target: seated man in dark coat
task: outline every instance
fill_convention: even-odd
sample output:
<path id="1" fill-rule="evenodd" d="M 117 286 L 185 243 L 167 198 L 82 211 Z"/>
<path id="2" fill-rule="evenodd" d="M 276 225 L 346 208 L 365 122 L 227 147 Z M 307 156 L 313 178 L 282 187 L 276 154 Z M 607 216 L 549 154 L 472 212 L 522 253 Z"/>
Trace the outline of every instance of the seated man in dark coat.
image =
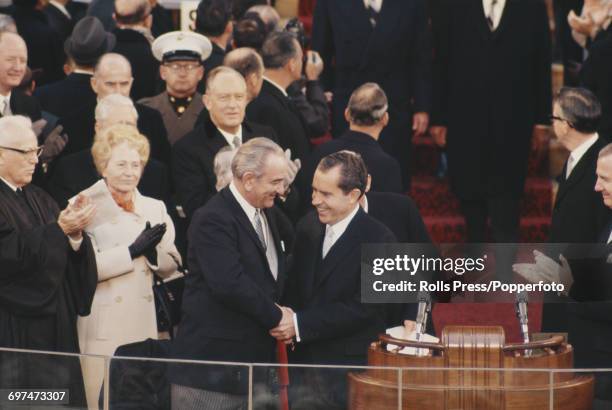
<path id="1" fill-rule="evenodd" d="M 22 79 L 25 74 L 28 61 L 28 52 L 25 41 L 18 35 L 10 32 L 0 32 L 0 60 L 3 62 L 0 65 L 0 117 L 8 115 L 24 115 L 35 121 L 41 118 L 41 112 L 40 107 L 36 99 L 27 95 L 22 91 L 15 89 L 19 86 Z M 17 64 L 8 64 L 4 61 L 15 60 Z"/>
<path id="2" fill-rule="evenodd" d="M 90 84 L 96 62 L 105 53 L 110 51 L 115 46 L 115 38 L 113 34 L 105 32 L 103 27 L 96 17 L 86 17 L 75 26 L 72 36 L 68 38 L 64 45 L 65 53 L 75 62 L 75 69 L 63 80 L 44 86 L 36 88 L 34 95 L 40 103 L 43 110 L 47 111 L 61 118 L 65 118 L 85 106 L 95 105 L 96 95 L 91 88 Z"/>
<path id="3" fill-rule="evenodd" d="M 44 191 L 30 184 L 36 163 L 41 152 L 31 126 L 31 121 L 22 116 L 0 118 L 0 267 L 0 347 L 79 353 L 79 347 L 76 326 L 77 315 L 88 315 L 97 282 L 97 270 L 91 243 L 81 230 L 91 221 L 96 208 L 83 198 L 60 212 L 53 200 Z M 79 360 L 72 357 L 30 355 L 4 352 L 0 354 L 0 389 L 28 388 L 33 389 L 69 389 L 70 404 L 74 406 L 86 406 Z"/>
<path id="4" fill-rule="evenodd" d="M 109 53 L 101 57 L 97 64 L 92 78 L 91 85 L 99 100 L 107 95 L 117 93 L 129 97 L 133 81 L 130 63 L 123 56 L 113 53 Z M 169 166 L 170 148 L 164 124 L 160 114 L 155 110 L 140 104 L 135 104 L 138 115 L 138 130 L 148 138 L 151 146 L 151 156 Z M 91 147 L 93 141 L 95 120 L 94 116 L 95 103 L 81 109 L 63 120 L 64 129 L 70 138 L 63 154 L 74 153 Z"/>
<path id="5" fill-rule="evenodd" d="M 384 91 L 376 83 L 367 83 L 353 91 L 344 115 L 351 126 L 341 137 L 325 143 L 318 147 L 310 156 L 301 174 L 305 182 L 301 184 L 304 188 L 303 200 L 310 201 L 310 184 L 316 168 L 322 158 L 332 153 L 344 150 L 349 150 L 360 154 L 372 179 L 371 191 L 382 192 L 394 192 L 398 193 L 402 191 L 402 182 L 399 165 L 395 159 L 384 151 L 378 142 L 379 137 L 389 120 L 389 116 L 387 112 L 388 104 Z"/>
<path id="6" fill-rule="evenodd" d="M 136 101 L 142 98 L 154 96 L 160 91 L 159 71 L 159 64 L 152 54 L 151 47 L 153 37 L 150 30 L 152 25 L 151 6 L 148 0 L 116 0 L 114 18 L 117 26 L 113 31 L 117 39 L 116 45 L 113 51 L 126 57 L 131 64 L 134 74 L 134 84 L 130 96 Z"/>
<path id="7" fill-rule="evenodd" d="M 172 148 L 172 171 L 179 201 L 189 218 L 216 193 L 215 187 L 216 181 L 214 170 L 214 157 L 221 148 L 228 145 L 236 148 L 249 139 L 263 136 L 276 141 L 276 135 L 271 128 L 249 122 L 244 119 L 247 100 L 247 92 L 245 80 L 239 73 L 228 67 L 218 67 L 209 74 L 204 102 L 209 114 L 205 122 L 174 144 Z"/>
<path id="8" fill-rule="evenodd" d="M 51 176 L 47 185 L 47 190 L 61 207 L 65 206 L 69 199 L 95 183 L 100 177 L 95 167 L 90 149 L 86 149 L 60 158 L 54 168 Z M 111 94 L 100 100 L 95 110 L 96 120 L 95 129 L 97 133 L 103 129 L 116 124 L 137 125 L 138 114 L 132 101 L 127 97 L 116 94 Z M 145 166 L 142 177 L 138 186 L 139 191 L 144 195 L 167 202 L 169 201 L 169 175 L 167 167 L 159 161 L 151 158 Z"/>

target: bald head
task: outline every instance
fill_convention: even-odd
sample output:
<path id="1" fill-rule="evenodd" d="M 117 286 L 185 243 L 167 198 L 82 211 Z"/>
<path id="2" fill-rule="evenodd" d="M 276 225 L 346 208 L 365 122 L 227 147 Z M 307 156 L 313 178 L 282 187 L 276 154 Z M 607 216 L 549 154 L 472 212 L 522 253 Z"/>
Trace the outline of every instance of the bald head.
<path id="1" fill-rule="evenodd" d="M 241 89 L 246 92 L 246 84 L 243 76 L 237 71 L 232 68 L 223 66 L 219 66 L 211 71 L 208 76 L 206 83 L 206 93 L 215 92 L 220 92 L 226 88 Z"/>
<path id="2" fill-rule="evenodd" d="M 26 44 L 22 38 L 17 34 L 10 32 L 0 32 L 0 93 L 6 95 L 14 88 L 19 85 L 26 71 L 27 61 L 28 54 Z"/>
<path id="3" fill-rule="evenodd" d="M 95 67 L 93 76 L 91 80 L 91 84 L 92 88 L 97 95 L 99 100 L 111 94 L 119 94 L 125 96 L 129 96 L 133 80 L 131 66 L 128 60 L 122 55 L 115 53 L 107 53 L 102 56 Z"/>
<path id="4" fill-rule="evenodd" d="M 264 23 L 266 30 L 266 34 L 277 30 L 280 20 L 280 16 L 274 7 L 267 5 L 254 5 L 247 10 L 247 13 L 254 13 L 258 15 Z"/>
<path id="5" fill-rule="evenodd" d="M 151 23 L 151 6 L 148 0 L 115 0 L 115 11 L 114 16 L 115 20 L 119 26 L 143 26 L 150 27 Z"/>
<path id="6" fill-rule="evenodd" d="M 387 112 L 388 102 L 386 95 L 377 83 L 366 83 L 356 89 L 350 97 L 346 112 L 347 121 L 352 125 L 363 126 L 375 126 L 381 121 Z"/>
<path id="7" fill-rule="evenodd" d="M 250 48 L 243 47 L 234 50 L 227 54 L 224 59 L 224 65 L 234 69 L 242 75 L 246 82 L 249 101 L 255 98 L 261 90 L 263 79 L 264 68 L 263 61 L 257 52 Z"/>

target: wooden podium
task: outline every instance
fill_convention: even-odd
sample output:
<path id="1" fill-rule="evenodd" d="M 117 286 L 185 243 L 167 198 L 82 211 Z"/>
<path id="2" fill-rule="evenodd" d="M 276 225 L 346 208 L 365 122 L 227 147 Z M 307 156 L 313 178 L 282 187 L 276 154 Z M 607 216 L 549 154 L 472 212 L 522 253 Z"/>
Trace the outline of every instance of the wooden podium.
<path id="1" fill-rule="evenodd" d="M 387 335 L 381 335 L 378 342 L 371 343 L 368 353 L 368 365 L 379 367 L 410 367 L 424 370 L 403 370 L 401 376 L 401 397 L 402 409 L 442 409 L 483 410 L 548 409 L 552 401 L 556 410 L 581 410 L 591 409 L 593 397 L 594 379 L 593 375 L 578 375 L 571 372 L 552 373 L 545 371 L 529 371 L 529 369 L 571 369 L 573 365 L 573 349 L 559 335 L 546 340 L 529 343 L 505 344 L 505 336 L 502 327 L 476 326 L 446 326 L 442 333 L 441 343 L 427 343 L 394 339 Z M 364 372 L 353 372 L 348 375 L 349 410 L 398 410 L 398 371 L 378 369 L 369 369 Z M 427 356 L 406 355 L 388 351 L 387 344 L 429 349 Z"/>

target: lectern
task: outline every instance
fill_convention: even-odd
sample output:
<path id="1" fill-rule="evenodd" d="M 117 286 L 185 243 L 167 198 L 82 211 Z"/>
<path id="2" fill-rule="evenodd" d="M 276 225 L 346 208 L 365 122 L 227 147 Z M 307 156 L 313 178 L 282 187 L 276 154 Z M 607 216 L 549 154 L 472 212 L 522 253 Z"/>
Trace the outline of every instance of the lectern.
<path id="1" fill-rule="evenodd" d="M 402 409 L 453 409 L 472 410 L 495 409 L 518 410 L 549 409 L 549 403 L 554 403 L 554 410 L 586 410 L 592 408 L 594 377 L 590 375 L 579 375 L 570 371 L 557 373 L 532 371 L 527 369 L 571 369 L 573 365 L 573 349 L 561 336 L 529 343 L 506 344 L 503 328 L 495 326 L 446 326 L 443 331 L 440 344 L 395 339 L 387 335 L 381 335 L 378 341 L 371 344 L 368 353 L 368 365 L 379 367 L 413 367 L 420 371 L 402 370 L 400 383 L 398 372 L 372 369 L 359 373 L 355 372 L 349 373 L 349 410 L 398 410 L 398 385 L 401 383 L 401 397 Z M 429 353 L 423 356 L 407 355 L 387 350 L 388 344 L 404 347 L 428 349 Z"/>

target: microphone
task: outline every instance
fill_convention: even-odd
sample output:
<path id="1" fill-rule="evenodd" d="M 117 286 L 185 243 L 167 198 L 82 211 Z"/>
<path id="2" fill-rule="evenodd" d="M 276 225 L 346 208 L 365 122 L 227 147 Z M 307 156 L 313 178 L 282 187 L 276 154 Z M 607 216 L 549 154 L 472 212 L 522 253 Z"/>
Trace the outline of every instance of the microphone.
<path id="1" fill-rule="evenodd" d="M 415 323 L 416 321 L 416 335 L 418 341 L 421 335 L 425 332 L 429 313 L 431 309 L 431 295 L 427 292 L 422 291 L 417 294 L 418 309 L 416 318 Z"/>
<path id="2" fill-rule="evenodd" d="M 524 343 L 529 343 L 530 339 L 529 337 L 527 305 L 528 305 L 528 294 L 523 291 L 516 294 L 516 303 L 515 307 L 517 316 L 519 320 L 520 328 Z M 529 355 L 529 351 L 525 352 Z"/>

